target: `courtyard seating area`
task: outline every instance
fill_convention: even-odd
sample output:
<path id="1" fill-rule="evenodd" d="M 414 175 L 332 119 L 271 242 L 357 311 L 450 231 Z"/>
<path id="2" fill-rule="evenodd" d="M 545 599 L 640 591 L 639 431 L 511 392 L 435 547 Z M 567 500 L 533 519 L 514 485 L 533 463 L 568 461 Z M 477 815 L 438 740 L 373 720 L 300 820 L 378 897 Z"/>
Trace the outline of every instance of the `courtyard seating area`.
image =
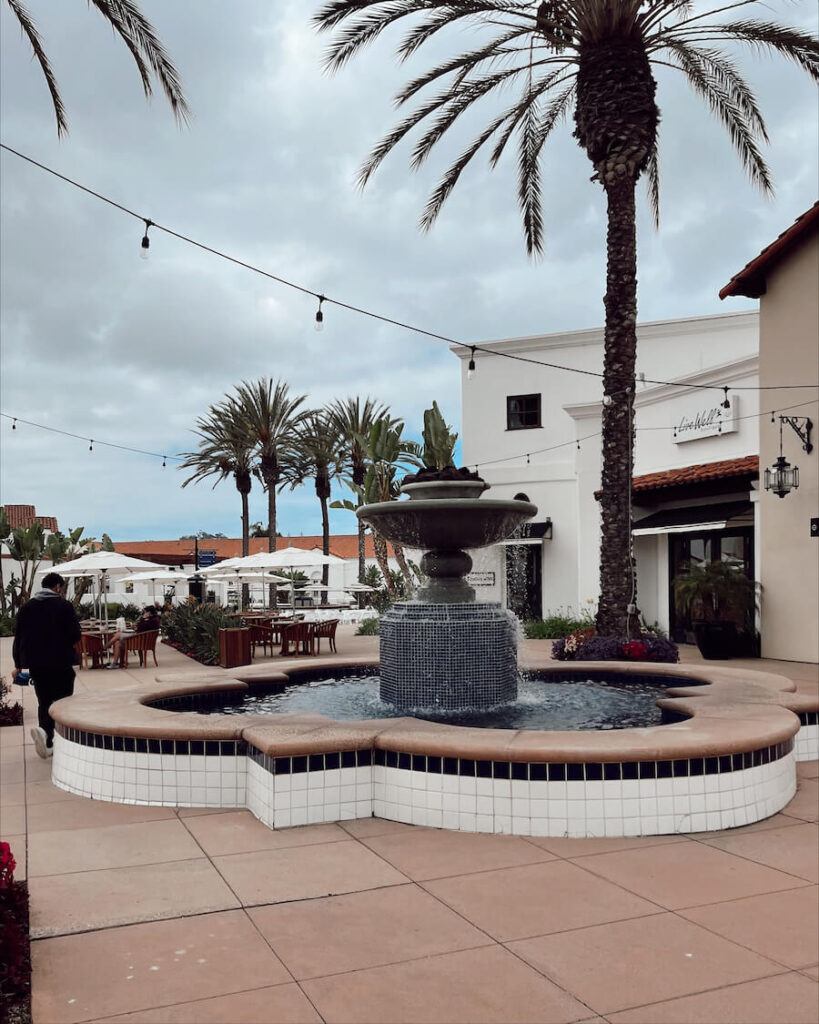
<path id="1" fill-rule="evenodd" d="M 50 784 L 51 763 L 37 758 L 27 732 L 35 720 L 34 694 L 14 688 L 25 704 L 26 727 L 0 729 L 2 831 L 19 861 L 15 877 L 28 877 L 31 901 L 34 1020 L 36 1024 L 210 1022 L 543 1022 L 815 1024 L 819 975 L 819 762 L 799 763 L 797 796 L 779 813 L 754 825 L 718 832 L 636 838 L 576 839 L 457 833 L 370 818 L 271 831 L 245 810 L 121 805 L 76 797 Z M 116 674 L 79 670 L 76 690 L 92 693 L 115 686 L 142 687 L 157 673 L 132 667 Z M 756 661 L 730 663 L 790 676 L 805 693 L 817 693 L 817 666 Z M 338 636 L 346 657 L 372 657 L 379 641 L 341 624 Z M 170 648 L 162 648 L 162 672 L 199 674 L 202 668 Z M 541 658 L 549 642 L 525 641 L 520 660 Z M 9 678 L 10 639 L 0 641 L 0 671 Z M 697 662 L 697 650 L 683 649 L 684 661 Z"/>

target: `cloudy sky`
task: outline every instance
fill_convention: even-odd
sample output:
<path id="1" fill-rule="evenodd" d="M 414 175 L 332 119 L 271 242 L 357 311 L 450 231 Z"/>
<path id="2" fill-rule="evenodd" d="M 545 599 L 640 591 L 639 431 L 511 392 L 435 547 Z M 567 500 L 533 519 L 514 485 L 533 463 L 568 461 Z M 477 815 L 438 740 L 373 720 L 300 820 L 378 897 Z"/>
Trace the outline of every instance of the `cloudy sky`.
<path id="1" fill-rule="evenodd" d="M 456 135 L 419 175 L 409 172 L 406 149 L 396 150 L 363 193 L 354 184 L 357 167 L 396 118 L 390 98 L 416 65 L 397 67 L 389 35 L 332 78 L 320 69 L 324 40 L 309 27 L 315 5 L 298 0 L 143 0 L 142 4 L 179 69 L 193 114 L 189 128 L 178 128 L 161 93 L 146 103 L 132 59 L 97 13 L 81 0 L 29 0 L 67 104 L 70 134 L 59 141 L 45 82 L 5 3 L 0 4 L 2 59 L 1 142 L 170 229 L 319 293 L 464 342 L 595 327 L 602 322 L 605 224 L 603 195 L 566 127 L 553 138 L 543 164 L 547 251 L 537 263 L 526 258 L 516 205 L 514 153 L 492 174 L 481 161 L 466 173 L 431 234 L 416 230 L 427 193 L 471 135 Z M 38 513 L 116 540 L 172 538 L 202 530 L 239 536 L 239 501 L 232 484 L 187 486 L 172 461 L 105 447 L 100 441 L 171 455 L 195 448 L 194 420 L 238 383 L 265 375 L 285 380 L 313 406 L 358 393 L 386 401 L 416 436 L 423 411 L 436 398 L 451 423 L 460 424 L 460 365 L 446 344 L 329 305 L 323 333 L 314 331 L 315 300 L 154 230 L 148 262 L 138 258 L 142 223 L 3 151 L 2 171 L 2 413 L 97 440 L 91 452 L 87 441 L 0 418 L 1 502 L 36 505 Z M 767 152 L 777 196 L 768 202 L 747 183 L 723 130 L 675 75 L 660 75 L 662 224 L 655 234 L 643 206 L 639 223 L 641 321 L 752 309 L 747 300 L 718 301 L 717 292 L 735 272 L 812 204 L 817 192 L 817 105 L 808 77 L 781 61 L 763 58 L 743 65 L 759 97 L 772 141 Z M 320 532 L 319 505 L 310 488 L 281 496 L 279 529 L 294 535 Z M 816 30 L 815 3 L 772 0 L 756 12 Z M 264 520 L 266 501 L 258 484 L 251 495 L 251 520 Z M 334 532 L 355 532 L 353 516 L 335 513 Z M 453 40 L 430 55 L 452 51 Z"/>

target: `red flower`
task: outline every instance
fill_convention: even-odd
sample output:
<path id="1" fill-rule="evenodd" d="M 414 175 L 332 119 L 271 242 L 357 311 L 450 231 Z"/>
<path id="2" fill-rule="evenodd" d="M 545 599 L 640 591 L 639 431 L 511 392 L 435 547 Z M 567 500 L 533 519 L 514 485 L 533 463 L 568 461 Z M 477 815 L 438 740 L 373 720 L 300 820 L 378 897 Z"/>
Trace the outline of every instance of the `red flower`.
<path id="1" fill-rule="evenodd" d="M 0 842 L 0 889 L 5 889 L 10 888 L 13 882 L 13 873 L 16 866 L 16 862 L 11 852 L 9 843 L 5 842 Z"/>
<path id="2" fill-rule="evenodd" d="M 648 652 L 648 645 L 640 641 L 633 640 L 625 643 L 622 647 L 622 653 L 627 659 L 634 660 L 644 660 Z"/>

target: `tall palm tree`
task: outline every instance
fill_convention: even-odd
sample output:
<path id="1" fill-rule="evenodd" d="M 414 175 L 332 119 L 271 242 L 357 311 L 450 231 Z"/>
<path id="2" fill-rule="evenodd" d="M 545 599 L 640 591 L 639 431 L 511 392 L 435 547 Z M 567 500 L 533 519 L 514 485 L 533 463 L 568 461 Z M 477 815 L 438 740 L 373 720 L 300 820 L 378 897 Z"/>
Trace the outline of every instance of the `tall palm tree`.
<path id="1" fill-rule="evenodd" d="M 21 526 L 14 529 L 6 539 L 6 546 L 11 557 L 20 563 L 21 574 L 18 607 L 29 600 L 35 577 L 44 554 L 45 541 L 43 524 L 36 521 L 28 527 Z"/>
<path id="2" fill-rule="evenodd" d="M 291 490 L 312 478 L 321 507 L 322 525 L 322 550 L 325 555 L 329 555 L 329 518 L 328 505 L 332 489 L 332 481 L 340 477 L 344 466 L 344 456 L 343 441 L 335 423 L 327 410 L 313 410 L 306 413 L 295 434 L 291 450 L 283 460 L 282 478 L 285 483 L 289 483 Z M 328 586 L 329 566 L 324 564 L 322 574 L 322 584 Z"/>
<path id="3" fill-rule="evenodd" d="M 197 451 L 184 453 L 180 469 L 194 471 L 183 483 L 183 487 L 212 476 L 216 477 L 214 487 L 231 475 L 241 498 L 242 556 L 249 554 L 249 496 L 252 486 L 252 446 L 247 437 L 241 412 L 234 401 L 227 399 L 212 406 L 206 415 L 197 419 L 195 432 L 199 438 Z"/>
<path id="4" fill-rule="evenodd" d="M 608 222 L 603 382 L 601 536 L 599 631 L 606 635 L 622 634 L 635 620 L 636 599 L 629 499 L 633 462 L 633 419 L 637 308 L 635 188 L 644 172 L 656 221 L 658 204 L 658 112 L 653 65 L 676 69 L 724 125 L 750 179 L 764 192 L 771 192 L 771 177 L 757 145 L 768 137 L 755 97 L 724 45 L 731 43 L 785 57 L 819 79 L 819 46 L 812 36 L 782 24 L 740 16 L 723 23 L 721 17 L 749 6 L 756 0 L 736 0 L 702 12 L 689 0 L 551 0 L 529 3 L 506 0 L 330 0 L 314 17 L 319 30 L 337 30 L 327 54 L 326 67 L 337 70 L 388 27 L 405 18 L 419 15 L 399 44 L 396 54 L 403 61 L 443 30 L 460 25 L 479 30 L 474 46 L 414 78 L 396 95 L 398 105 L 425 97 L 375 148 L 358 176 L 362 186 L 396 145 L 418 126 L 422 132 L 413 149 L 412 166 L 417 169 L 457 120 L 483 98 L 519 89 L 509 106 L 491 114 L 487 125 L 452 163 L 430 197 L 419 223 L 428 230 L 472 158 L 490 143 L 489 167 L 494 168 L 514 135 L 517 149 L 517 196 L 529 255 L 541 253 L 543 241 L 539 158 L 554 128 L 573 111 L 574 135 L 587 154 L 606 197 Z"/>
<path id="5" fill-rule="evenodd" d="M 368 460 L 368 436 L 373 423 L 389 414 L 388 407 L 367 396 L 363 401 L 357 396 L 332 402 L 329 408 L 329 412 L 344 443 L 350 477 L 351 489 L 358 494 L 363 486 L 367 470 Z M 358 520 L 358 558 L 359 566 L 358 581 L 363 584 L 366 567 L 366 552 L 365 548 L 366 524 Z"/>
<path id="6" fill-rule="evenodd" d="M 249 442 L 258 461 L 255 470 L 262 482 L 268 496 L 268 551 L 276 551 L 277 527 L 276 494 L 281 481 L 280 453 L 291 444 L 296 429 L 304 414 L 298 411 L 306 396 L 290 396 L 288 384 L 263 377 L 251 383 L 245 382 L 236 387 L 234 399 Z"/>
<path id="7" fill-rule="evenodd" d="M 178 121 L 182 123 L 188 121 L 189 109 L 183 94 L 179 74 L 164 48 L 153 27 L 134 0 L 89 0 L 89 5 L 94 6 L 111 26 L 115 34 L 119 35 L 135 61 L 146 97 L 152 96 L 152 75 L 158 80 Z M 19 23 L 23 34 L 28 40 L 45 78 L 56 116 L 58 137 L 68 132 L 66 112 L 55 76 L 34 21 L 22 0 L 6 0 Z"/>

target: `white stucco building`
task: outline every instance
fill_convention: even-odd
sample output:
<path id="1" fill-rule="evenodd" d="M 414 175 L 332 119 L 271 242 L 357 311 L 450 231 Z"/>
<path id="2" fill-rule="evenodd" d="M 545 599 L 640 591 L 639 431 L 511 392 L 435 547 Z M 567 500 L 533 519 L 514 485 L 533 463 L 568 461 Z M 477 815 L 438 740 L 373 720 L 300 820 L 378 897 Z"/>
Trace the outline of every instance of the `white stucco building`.
<path id="1" fill-rule="evenodd" d="M 525 495 L 540 509 L 526 536 L 474 553 L 473 583 L 482 599 L 503 601 L 522 617 L 538 617 L 562 610 L 592 609 L 598 594 L 599 513 L 595 492 L 600 487 L 603 330 L 596 329 L 478 343 L 474 374 L 467 374 L 470 349 L 453 348 L 462 362 L 463 464 L 478 470 L 492 487 L 491 497 L 506 498 Z M 632 499 L 638 578 L 637 603 L 647 623 L 655 622 L 681 639 L 690 639 L 690 624 L 675 616 L 669 586 L 676 566 L 693 559 L 726 558 L 756 576 L 758 535 L 755 531 L 759 445 L 758 394 L 759 314 L 751 311 L 638 325 L 635 467 Z M 727 386 L 730 408 L 722 408 Z"/>

